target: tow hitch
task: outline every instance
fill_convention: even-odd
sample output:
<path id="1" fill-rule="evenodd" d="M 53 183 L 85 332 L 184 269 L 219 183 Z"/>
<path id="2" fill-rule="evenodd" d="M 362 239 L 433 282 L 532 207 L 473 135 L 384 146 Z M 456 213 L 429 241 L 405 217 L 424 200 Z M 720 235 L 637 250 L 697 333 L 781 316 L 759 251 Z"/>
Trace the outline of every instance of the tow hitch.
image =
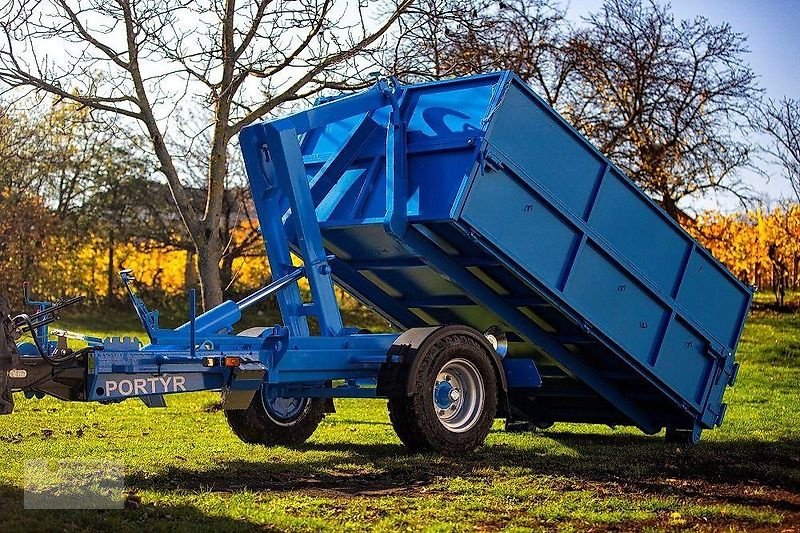
<path id="1" fill-rule="evenodd" d="M 58 320 L 60 311 L 83 301 L 83 297 L 66 298 L 55 302 L 35 302 L 30 300 L 27 282 L 24 289 L 24 303 L 36 307 L 36 313 L 12 315 L 8 301 L 0 296 L 0 414 L 11 414 L 14 407 L 12 392 L 22 391 L 31 396 L 41 396 L 48 394 L 63 400 L 85 400 L 87 358 L 94 350 L 103 349 L 87 339 L 91 345 L 74 351 L 66 345 L 69 332 L 58 332 L 57 342 L 48 341 L 48 325 Z M 25 335 L 30 335 L 31 342 L 17 346 L 17 341 Z"/>

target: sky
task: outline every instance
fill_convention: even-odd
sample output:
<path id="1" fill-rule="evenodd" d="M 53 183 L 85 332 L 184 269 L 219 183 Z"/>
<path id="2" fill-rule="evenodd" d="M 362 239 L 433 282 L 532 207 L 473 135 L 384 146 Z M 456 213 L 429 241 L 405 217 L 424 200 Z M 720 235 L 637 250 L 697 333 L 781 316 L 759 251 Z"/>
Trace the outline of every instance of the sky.
<path id="1" fill-rule="evenodd" d="M 671 0 L 671 6 L 676 18 L 686 19 L 701 15 L 713 23 L 728 22 L 734 30 L 747 36 L 747 42 L 750 52 L 748 59 L 752 68 L 759 76 L 759 84 L 766 92 L 767 97 L 778 99 L 784 96 L 800 99 L 800 36 L 797 29 L 800 18 L 800 0 Z M 792 196 L 791 186 L 782 177 L 773 177 L 767 183 L 763 177 L 750 172 L 743 172 L 742 177 L 755 188 L 773 199 Z M 598 10 L 603 0 L 565 0 L 568 17 L 576 21 L 589 12 Z M 728 207 L 724 199 L 721 207 Z"/>

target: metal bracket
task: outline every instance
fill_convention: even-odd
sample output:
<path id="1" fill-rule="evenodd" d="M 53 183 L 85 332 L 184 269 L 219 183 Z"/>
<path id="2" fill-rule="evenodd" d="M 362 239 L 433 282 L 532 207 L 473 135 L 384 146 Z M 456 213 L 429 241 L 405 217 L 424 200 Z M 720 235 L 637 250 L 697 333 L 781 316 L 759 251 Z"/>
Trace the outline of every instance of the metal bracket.
<path id="1" fill-rule="evenodd" d="M 487 151 L 483 153 L 481 161 L 482 161 L 482 173 L 485 173 L 485 171 L 496 172 L 503 170 L 505 166 L 502 162 L 492 156 L 494 155 Z"/>
<path id="2" fill-rule="evenodd" d="M 127 269 L 119 272 L 119 275 L 127 291 L 139 319 L 151 342 L 155 343 L 157 339 L 156 333 L 159 328 L 159 314 L 157 310 L 150 311 L 146 306 L 142 299 L 138 297 L 134 288 L 133 284 L 136 280 L 132 270 Z"/>

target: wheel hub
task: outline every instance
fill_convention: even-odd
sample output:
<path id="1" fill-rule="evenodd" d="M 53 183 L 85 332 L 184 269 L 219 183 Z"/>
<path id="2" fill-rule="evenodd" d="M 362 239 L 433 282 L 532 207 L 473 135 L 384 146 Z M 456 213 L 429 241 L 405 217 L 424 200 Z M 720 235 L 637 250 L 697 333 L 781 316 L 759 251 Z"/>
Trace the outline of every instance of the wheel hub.
<path id="1" fill-rule="evenodd" d="M 483 410 L 485 395 L 483 380 L 478 370 L 473 363 L 465 359 L 458 358 L 450 361 L 444 365 L 437 375 L 433 390 L 434 407 L 439 421 L 449 430 L 455 432 L 464 432 L 469 430 L 479 419 Z"/>
<path id="2" fill-rule="evenodd" d="M 460 397 L 460 393 L 448 380 L 438 381 L 435 386 L 434 396 L 436 405 L 439 409 L 444 410 L 451 408 L 452 404 Z"/>
<path id="3" fill-rule="evenodd" d="M 268 416 L 276 423 L 282 425 L 291 425 L 304 414 L 310 404 L 309 398 L 294 398 L 272 397 L 274 398 L 265 397 L 264 403 Z"/>

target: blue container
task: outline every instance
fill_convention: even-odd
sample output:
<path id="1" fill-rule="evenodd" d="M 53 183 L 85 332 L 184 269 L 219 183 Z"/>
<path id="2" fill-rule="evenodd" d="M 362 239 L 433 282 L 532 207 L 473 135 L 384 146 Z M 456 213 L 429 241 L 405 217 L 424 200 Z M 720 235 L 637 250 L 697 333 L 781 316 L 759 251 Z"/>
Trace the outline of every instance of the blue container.
<path id="1" fill-rule="evenodd" d="M 735 352 L 753 294 L 515 75 L 504 72 L 404 87 L 398 93 L 406 133 L 404 182 L 386 178 L 388 106 L 309 131 L 302 137 L 301 150 L 326 250 L 338 257 L 331 264 L 335 280 L 401 329 L 433 324 L 465 324 L 482 331 L 497 324 L 508 333 L 509 349 L 505 364 L 513 416 L 543 426 L 558 421 L 637 425 L 649 434 L 665 427 L 696 431 L 720 424 L 724 414 L 723 391 L 736 377 Z M 389 214 L 394 189 L 401 187 L 408 227 L 402 232 L 393 231 Z M 537 389 L 522 365 L 514 365 L 513 359 L 534 359 L 544 382 Z"/>

